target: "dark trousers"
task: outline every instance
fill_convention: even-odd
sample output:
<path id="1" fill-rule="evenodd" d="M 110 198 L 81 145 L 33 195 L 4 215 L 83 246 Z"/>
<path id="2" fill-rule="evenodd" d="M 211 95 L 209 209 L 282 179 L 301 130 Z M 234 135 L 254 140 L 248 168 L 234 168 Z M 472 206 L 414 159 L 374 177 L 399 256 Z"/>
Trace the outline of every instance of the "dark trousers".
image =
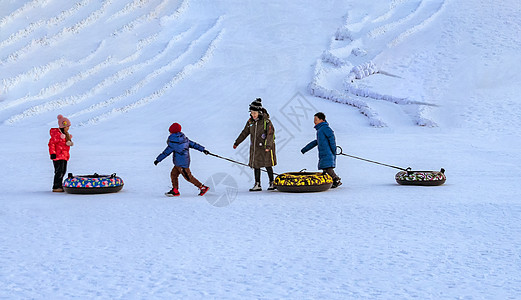
<path id="1" fill-rule="evenodd" d="M 327 168 L 323 170 L 326 173 L 332 177 L 334 181 L 336 181 L 340 180 L 339 176 L 335 173 L 334 168 L 330 167 L 332 168 Z"/>
<path id="2" fill-rule="evenodd" d="M 65 160 L 55 160 L 53 161 L 54 169 L 54 174 L 53 189 L 57 189 L 62 188 L 63 181 L 63 177 L 65 176 L 67 169 L 67 161 Z"/>
<path id="3" fill-rule="evenodd" d="M 171 177 L 172 185 L 174 189 L 178 189 L 179 187 L 179 183 L 178 179 L 179 175 L 182 175 L 186 180 L 194 185 L 199 188 L 203 186 L 191 173 L 190 169 L 188 168 L 184 168 L 176 166 L 174 166 L 171 172 Z"/>
<path id="4" fill-rule="evenodd" d="M 261 173 L 261 169 L 259 168 L 255 168 L 254 171 L 255 178 L 255 182 L 261 183 L 260 182 Z M 266 167 L 266 168 L 270 182 L 272 182 L 274 181 L 274 177 L 273 168 L 271 167 Z"/>

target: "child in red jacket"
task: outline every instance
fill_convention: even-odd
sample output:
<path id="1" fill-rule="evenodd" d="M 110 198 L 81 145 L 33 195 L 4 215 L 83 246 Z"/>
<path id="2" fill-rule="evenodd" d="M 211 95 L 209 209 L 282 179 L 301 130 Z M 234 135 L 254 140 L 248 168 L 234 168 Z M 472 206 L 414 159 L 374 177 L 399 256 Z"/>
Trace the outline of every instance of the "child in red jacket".
<path id="1" fill-rule="evenodd" d="M 69 120 L 61 115 L 57 116 L 59 128 L 50 128 L 50 139 L 48 144 L 50 157 L 54 165 L 54 179 L 52 191 L 55 192 L 64 192 L 62 184 L 64 175 L 66 174 L 67 166 L 67 162 L 70 157 L 69 151 L 71 146 L 73 146 L 72 137 L 69 133 L 69 128 L 71 124 Z"/>

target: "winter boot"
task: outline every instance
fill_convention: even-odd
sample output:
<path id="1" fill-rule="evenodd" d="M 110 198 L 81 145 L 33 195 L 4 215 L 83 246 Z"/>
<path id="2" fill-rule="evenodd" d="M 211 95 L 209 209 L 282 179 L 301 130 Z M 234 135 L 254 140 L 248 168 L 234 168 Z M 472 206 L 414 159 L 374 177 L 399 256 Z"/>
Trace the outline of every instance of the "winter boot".
<path id="1" fill-rule="evenodd" d="M 199 196 L 203 196 L 209 189 L 209 187 L 203 185 L 203 186 L 200 187 L 200 191 Z"/>
<path id="2" fill-rule="evenodd" d="M 250 189 L 249 190 L 250 192 L 257 191 L 262 191 L 262 189 L 260 183 L 261 182 L 256 182 L 254 186 Z"/>
<path id="3" fill-rule="evenodd" d="M 64 189 L 62 188 L 56 188 L 51 190 L 53 191 L 51 192 L 58 192 L 59 193 L 64 192 Z"/>
<path id="4" fill-rule="evenodd" d="M 333 181 L 333 183 L 331 187 L 332 188 L 336 188 L 341 185 L 342 185 L 341 179 L 339 178 L 335 178 Z"/>
<path id="5" fill-rule="evenodd" d="M 273 181 L 271 181 L 267 190 L 271 190 L 269 191 L 274 190 L 276 189 Z"/>
<path id="6" fill-rule="evenodd" d="M 166 193 L 164 194 L 169 197 L 180 196 L 180 194 L 178 190 L 179 189 L 173 188 L 173 189 Z"/>

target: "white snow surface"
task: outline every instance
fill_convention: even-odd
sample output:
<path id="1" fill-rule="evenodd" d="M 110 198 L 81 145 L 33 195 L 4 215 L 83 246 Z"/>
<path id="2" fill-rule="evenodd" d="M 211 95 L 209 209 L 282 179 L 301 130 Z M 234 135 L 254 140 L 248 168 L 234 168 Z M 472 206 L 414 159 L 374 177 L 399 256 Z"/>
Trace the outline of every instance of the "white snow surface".
<path id="1" fill-rule="evenodd" d="M 451 0 L 303 1 L 95 0 L 0 1 L 0 163 L 2 168 L 0 203 L 0 299 L 521 299 L 521 144 L 520 140 L 521 46 L 521 6 L 518 1 Z M 171 157 L 156 166 L 151 163 L 164 148 L 170 124 L 179 121 L 185 134 L 214 153 L 246 163 L 247 141 L 234 151 L 231 146 L 248 118 L 248 103 L 261 96 L 276 128 L 278 164 L 275 173 L 317 169 L 317 149 L 302 156 L 300 149 L 315 137 L 313 113 L 324 111 L 338 142 L 348 154 L 416 170 L 446 170 L 447 182 L 439 187 L 400 186 L 394 182 L 395 169 L 339 156 L 336 169 L 344 185 L 322 193 L 294 194 L 267 191 L 267 175 L 262 175 L 263 192 L 250 193 L 252 170 L 191 150 L 191 171 L 200 180 L 214 187 L 205 197 L 198 197 L 196 188 L 180 178 L 180 197 L 170 199 L 162 194 L 170 189 Z M 74 143 L 67 171 L 76 174 L 117 174 L 126 182 L 122 192 L 102 195 L 51 194 L 53 168 L 47 151 L 48 133 L 60 113 L 70 118 Z"/>

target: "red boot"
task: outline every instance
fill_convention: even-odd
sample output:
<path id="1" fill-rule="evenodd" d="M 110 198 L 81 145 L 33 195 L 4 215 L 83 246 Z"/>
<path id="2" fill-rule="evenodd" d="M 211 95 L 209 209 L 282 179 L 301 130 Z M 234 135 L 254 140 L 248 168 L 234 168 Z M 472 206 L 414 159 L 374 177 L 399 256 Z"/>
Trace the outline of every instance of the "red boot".
<path id="1" fill-rule="evenodd" d="M 180 194 L 178 190 L 179 189 L 174 188 L 173 189 L 166 193 L 165 194 L 166 196 L 171 197 L 180 196 Z"/>
<path id="2" fill-rule="evenodd" d="M 203 186 L 200 187 L 200 191 L 199 196 L 203 196 L 209 189 L 209 187 L 203 185 Z"/>

